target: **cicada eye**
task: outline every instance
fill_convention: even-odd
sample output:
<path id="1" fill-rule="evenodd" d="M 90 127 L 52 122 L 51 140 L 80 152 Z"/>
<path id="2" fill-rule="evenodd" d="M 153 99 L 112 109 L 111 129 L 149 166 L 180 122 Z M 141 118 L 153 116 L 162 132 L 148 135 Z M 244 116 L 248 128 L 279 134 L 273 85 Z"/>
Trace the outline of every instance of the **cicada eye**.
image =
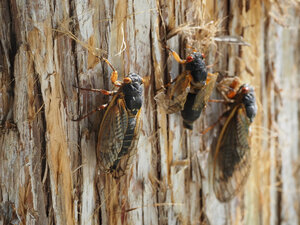
<path id="1" fill-rule="evenodd" d="M 204 60 L 205 58 L 206 57 L 204 53 L 201 54 L 202 56 Z"/>
<path id="2" fill-rule="evenodd" d="M 248 86 L 244 86 L 243 88 L 242 86 L 242 94 L 246 94 L 249 93 L 250 90 Z"/>
<path id="3" fill-rule="evenodd" d="M 193 61 L 195 59 L 191 56 L 188 56 L 186 60 L 188 63 Z"/>

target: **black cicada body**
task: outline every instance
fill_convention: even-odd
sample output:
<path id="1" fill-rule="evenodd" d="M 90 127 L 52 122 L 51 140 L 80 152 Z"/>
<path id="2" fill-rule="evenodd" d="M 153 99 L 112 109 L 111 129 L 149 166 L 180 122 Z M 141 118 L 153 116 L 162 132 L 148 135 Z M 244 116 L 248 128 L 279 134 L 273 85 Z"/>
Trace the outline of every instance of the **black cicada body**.
<path id="1" fill-rule="evenodd" d="M 125 174 L 125 172 L 128 168 L 133 157 L 136 152 L 139 135 L 140 123 L 139 124 L 140 113 L 143 101 L 143 80 L 138 74 L 130 73 L 125 79 L 109 104 L 102 120 L 99 131 L 97 149 L 97 158 L 100 165 L 100 169 L 106 172 L 111 173 L 113 177 L 117 178 Z"/>
<path id="2" fill-rule="evenodd" d="M 215 85 L 217 78 L 217 74 L 212 74 L 208 73 L 208 76 L 204 85 L 202 88 L 198 89 L 191 89 L 191 91 L 187 96 L 186 101 L 184 105 L 184 109 L 181 112 L 181 113 L 183 120 L 183 126 L 188 129 L 192 130 L 194 121 L 196 121 L 200 116 L 203 109 L 205 108 L 211 94 Z"/>
<path id="3" fill-rule="evenodd" d="M 217 77 L 216 75 L 208 73 L 206 67 L 204 60 L 203 54 L 198 52 L 194 52 L 188 56 L 185 60 L 182 60 L 177 53 L 172 50 L 168 48 L 171 52 L 176 61 L 181 64 L 185 64 L 185 71 L 174 79 L 175 80 L 168 85 L 165 86 L 169 86 L 166 94 L 162 92 L 158 93 L 155 98 L 158 104 L 163 107 L 167 114 L 175 113 L 181 111 L 183 119 L 183 124 L 185 128 L 192 129 L 192 125 L 194 121 L 200 117 L 201 112 L 205 106 L 212 91 Z"/>
<path id="4" fill-rule="evenodd" d="M 126 77 L 124 78 L 123 82 L 117 80 L 118 78 L 118 73 L 107 59 L 100 57 L 100 59 L 105 61 L 112 69 L 111 80 L 114 86 L 119 88 L 115 91 L 110 91 L 99 89 L 78 88 L 87 91 L 100 92 L 105 95 L 109 95 L 113 97 L 109 104 L 102 105 L 85 115 L 73 120 L 74 121 L 78 121 L 88 116 L 92 113 L 106 108 L 106 111 L 102 120 L 98 136 L 97 151 L 97 159 L 101 170 L 108 173 L 111 173 L 114 178 L 117 178 L 125 174 L 125 173 L 128 168 L 137 149 L 137 143 L 139 138 L 140 122 L 139 124 L 140 113 L 143 102 L 143 79 L 137 74 L 131 73 Z"/>
<path id="5" fill-rule="evenodd" d="M 213 156 L 214 161 L 213 174 L 213 189 L 218 200 L 222 202 L 228 202 L 241 190 L 246 182 L 250 172 L 251 160 L 249 138 L 249 127 L 253 120 L 257 112 L 257 108 L 255 98 L 254 89 L 247 84 L 241 85 L 235 94 L 229 93 L 228 98 L 232 100 L 229 104 L 229 110 L 225 112 L 226 120 L 222 128 L 218 138 L 215 150 Z"/>

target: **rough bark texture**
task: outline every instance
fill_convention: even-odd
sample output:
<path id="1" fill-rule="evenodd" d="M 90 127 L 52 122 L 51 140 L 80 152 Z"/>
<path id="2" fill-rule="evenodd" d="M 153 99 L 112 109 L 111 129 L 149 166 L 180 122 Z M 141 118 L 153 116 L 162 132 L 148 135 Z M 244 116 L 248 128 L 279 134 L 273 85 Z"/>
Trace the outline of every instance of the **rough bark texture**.
<path id="1" fill-rule="evenodd" d="M 1 0 L 0 5 L 0 116 L 1 123 L 0 144 L 0 224 L 69 224 L 200 224 L 205 221 L 205 214 L 211 224 L 300 224 L 300 213 L 299 88 L 300 41 L 299 30 L 299 2 L 289 1 L 204 1 L 200 5 L 198 1 L 160 0 L 101 0 L 78 1 L 48 0 L 27 1 Z M 252 170 L 244 191 L 228 204 L 221 204 L 215 198 L 210 181 L 211 162 L 209 155 L 211 144 L 218 133 L 214 131 L 201 136 L 199 132 L 217 119 L 222 112 L 222 106 L 211 103 L 195 124 L 192 132 L 183 129 L 180 114 L 167 115 L 155 103 L 153 98 L 158 88 L 171 77 L 175 77 L 181 71 L 181 67 L 169 57 L 164 47 L 166 44 L 184 56 L 185 50 L 184 43 L 190 38 L 179 34 L 169 39 L 171 32 L 181 24 L 216 21 L 222 20 L 220 35 L 242 36 L 251 46 L 231 45 L 227 43 L 219 43 L 204 50 L 208 57 L 208 64 L 216 62 L 211 70 L 238 76 L 255 87 L 259 110 L 252 128 Z M 73 86 L 113 89 L 109 80 L 111 70 L 105 63 L 97 61 L 92 52 L 85 49 L 87 45 L 99 55 L 107 57 L 119 72 L 120 78 L 132 71 L 138 73 L 148 81 L 145 85 L 141 133 L 136 158 L 126 176 L 116 180 L 96 170 L 96 143 L 103 112 L 99 112 L 79 122 L 71 122 L 70 117 L 83 114 L 108 101 L 108 98 L 94 93 L 78 92 Z M 60 32 L 68 28 L 81 43 Z M 201 21 L 195 15 L 198 5 L 202 7 Z M 215 92 L 212 97 L 221 97 Z"/>

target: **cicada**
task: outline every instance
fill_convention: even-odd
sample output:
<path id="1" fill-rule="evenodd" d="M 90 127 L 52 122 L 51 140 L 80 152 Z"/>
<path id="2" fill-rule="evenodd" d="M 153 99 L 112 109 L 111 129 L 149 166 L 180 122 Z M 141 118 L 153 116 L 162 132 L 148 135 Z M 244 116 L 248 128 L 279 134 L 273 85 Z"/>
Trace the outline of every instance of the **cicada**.
<path id="1" fill-rule="evenodd" d="M 235 84 L 228 88 L 227 93 L 227 97 L 230 102 L 228 103 L 229 109 L 223 115 L 226 119 L 218 137 L 213 155 L 213 189 L 218 200 L 222 202 L 228 202 L 242 189 L 246 182 L 250 172 L 251 162 L 249 135 L 249 127 L 257 113 L 257 109 L 254 91 L 253 87 L 247 84 L 240 85 L 237 91 L 234 91 L 234 86 L 236 86 L 236 80 L 233 80 Z"/>
<path id="2" fill-rule="evenodd" d="M 98 137 L 97 150 L 97 159 L 101 170 L 108 173 L 111 173 L 114 178 L 118 178 L 124 175 L 130 164 L 134 155 L 136 153 L 140 130 L 140 115 L 143 102 L 143 79 L 138 74 L 130 73 L 123 80 L 123 82 L 117 80 L 119 76 L 117 72 L 107 59 L 101 57 L 112 69 L 111 80 L 114 86 L 118 88 L 116 91 L 112 91 L 92 89 L 89 90 L 98 91 L 104 94 L 113 96 L 109 104 L 103 105 L 94 111 L 106 108 L 106 110 L 100 126 Z M 90 113 L 78 119 L 79 120 L 90 114 Z M 80 88 L 84 90 L 88 90 L 90 89 Z"/>
<path id="3" fill-rule="evenodd" d="M 212 74 L 207 72 L 206 65 L 204 61 L 204 55 L 198 52 L 194 52 L 188 56 L 185 60 L 181 59 L 179 55 L 174 51 L 169 48 L 167 48 L 172 54 L 175 60 L 181 64 L 185 64 L 185 71 L 181 74 L 176 77 L 172 82 L 166 85 L 168 88 L 166 95 L 164 92 L 160 92 L 154 97 L 159 105 L 162 106 L 167 114 L 171 114 L 180 111 L 183 118 L 183 126 L 188 129 L 193 129 L 193 122 L 199 118 L 201 113 L 203 109 L 206 105 L 214 86 L 217 78 L 217 74 Z"/>

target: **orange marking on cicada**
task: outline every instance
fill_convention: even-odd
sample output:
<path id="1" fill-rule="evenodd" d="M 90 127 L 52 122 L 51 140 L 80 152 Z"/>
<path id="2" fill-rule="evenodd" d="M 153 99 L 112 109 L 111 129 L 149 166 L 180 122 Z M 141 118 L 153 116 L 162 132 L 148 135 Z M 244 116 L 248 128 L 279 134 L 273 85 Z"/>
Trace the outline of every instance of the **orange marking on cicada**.
<path id="1" fill-rule="evenodd" d="M 166 49 L 170 51 L 172 54 L 174 58 L 177 62 L 181 64 L 185 64 L 186 62 L 186 60 L 181 59 L 179 55 L 174 51 L 168 47 L 166 45 Z"/>
<path id="2" fill-rule="evenodd" d="M 123 81 L 124 83 L 128 84 L 132 82 L 132 81 L 129 77 L 125 77 Z"/>
<path id="3" fill-rule="evenodd" d="M 98 59 L 105 61 L 110 67 L 113 70 L 111 74 L 111 81 L 113 84 L 114 85 L 118 87 L 119 87 L 123 84 L 119 81 L 118 80 L 118 73 L 111 63 L 105 58 L 103 57 L 98 57 Z"/>
<path id="4" fill-rule="evenodd" d="M 229 99 L 233 99 L 235 97 L 236 93 L 235 91 L 231 90 L 230 90 L 227 95 L 227 96 Z"/>
<path id="5" fill-rule="evenodd" d="M 111 81 L 115 86 L 120 87 L 121 86 L 121 82 L 117 80 L 118 78 L 118 72 L 117 71 L 113 71 L 111 74 Z"/>
<path id="6" fill-rule="evenodd" d="M 235 89 L 239 86 L 240 86 L 240 82 L 238 78 L 236 78 L 236 80 L 235 78 L 229 86 L 230 88 Z"/>

